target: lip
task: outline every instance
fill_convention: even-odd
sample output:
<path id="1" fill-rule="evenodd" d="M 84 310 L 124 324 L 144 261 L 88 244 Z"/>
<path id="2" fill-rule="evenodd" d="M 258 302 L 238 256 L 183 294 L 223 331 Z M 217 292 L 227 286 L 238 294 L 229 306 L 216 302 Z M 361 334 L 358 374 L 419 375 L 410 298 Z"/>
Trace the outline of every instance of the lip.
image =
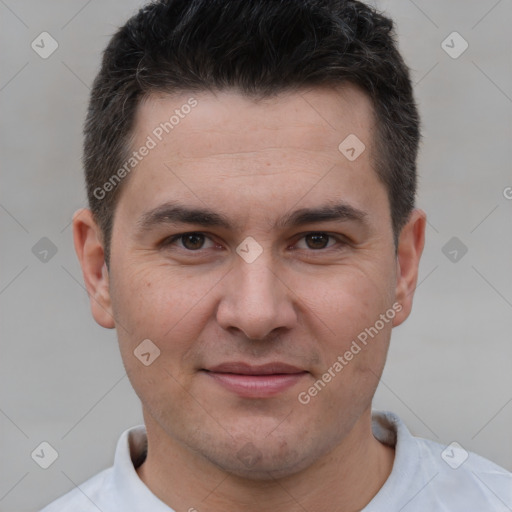
<path id="1" fill-rule="evenodd" d="M 230 373 L 244 375 L 261 375 L 284 374 L 295 374 L 304 372 L 303 369 L 281 362 L 272 362 L 261 365 L 252 365 L 242 362 L 226 362 L 206 369 L 209 371 L 219 373 Z"/>
<path id="2" fill-rule="evenodd" d="M 251 365 L 241 362 L 225 363 L 203 370 L 205 374 L 226 389 L 240 396 L 248 398 L 262 398 L 274 396 L 297 384 L 308 372 L 299 368 L 285 363 L 277 362 L 268 363 L 263 365 Z"/>

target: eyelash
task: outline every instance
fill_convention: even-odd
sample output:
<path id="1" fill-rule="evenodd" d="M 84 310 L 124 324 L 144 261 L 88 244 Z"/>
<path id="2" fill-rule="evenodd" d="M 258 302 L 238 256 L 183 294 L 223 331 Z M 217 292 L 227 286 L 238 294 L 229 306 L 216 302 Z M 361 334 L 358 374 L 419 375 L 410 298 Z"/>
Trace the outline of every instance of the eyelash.
<path id="1" fill-rule="evenodd" d="M 340 247 L 336 248 L 334 244 L 325 248 L 317 249 L 305 249 L 309 252 L 318 253 L 325 252 L 329 250 L 339 250 L 348 244 L 347 240 L 340 236 L 332 235 L 326 232 L 318 231 L 312 231 L 304 234 L 298 239 L 296 243 L 309 235 L 326 235 L 330 239 L 334 239 Z M 160 245 L 163 249 L 170 247 L 177 241 L 188 235 L 201 235 L 213 242 L 207 234 L 202 232 L 185 232 L 170 237 L 162 241 Z M 180 247 L 178 248 L 190 254 L 198 253 L 199 255 L 204 249 L 190 250 L 184 247 Z"/>

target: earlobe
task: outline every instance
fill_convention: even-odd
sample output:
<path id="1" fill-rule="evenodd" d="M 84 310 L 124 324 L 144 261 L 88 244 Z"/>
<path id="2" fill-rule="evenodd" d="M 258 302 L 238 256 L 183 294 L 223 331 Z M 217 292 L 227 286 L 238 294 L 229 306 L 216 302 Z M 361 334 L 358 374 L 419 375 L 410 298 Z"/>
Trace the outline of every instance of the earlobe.
<path id="1" fill-rule="evenodd" d="M 108 271 L 105 263 L 104 248 L 100 229 L 93 217 L 92 212 L 87 208 L 76 211 L 73 217 L 73 233 L 75 249 L 81 266 L 86 289 L 89 295 L 92 314 L 98 324 L 106 328 L 114 328 L 115 324 L 112 312 Z"/>
<path id="2" fill-rule="evenodd" d="M 412 210 L 412 212 L 406 225 L 402 228 L 399 239 L 397 251 L 397 267 L 396 290 L 395 297 L 397 303 L 401 304 L 402 308 L 395 317 L 393 322 L 393 326 L 401 325 L 409 315 L 412 308 L 413 297 L 417 283 L 419 264 L 424 247 L 425 237 L 426 216 L 425 212 L 419 209 Z"/>

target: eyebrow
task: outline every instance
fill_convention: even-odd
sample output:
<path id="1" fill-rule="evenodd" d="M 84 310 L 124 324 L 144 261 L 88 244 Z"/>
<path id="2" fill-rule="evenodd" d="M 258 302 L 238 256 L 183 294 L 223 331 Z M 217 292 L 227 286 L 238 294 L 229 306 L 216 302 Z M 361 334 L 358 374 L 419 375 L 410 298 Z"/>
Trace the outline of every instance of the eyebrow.
<path id="1" fill-rule="evenodd" d="M 137 222 L 138 231 L 144 232 L 166 224 L 189 224 L 200 225 L 204 227 L 218 227 L 232 230 L 236 228 L 226 216 L 207 208 L 199 208 L 186 206 L 175 202 L 167 202 L 143 214 Z M 314 208 L 304 208 L 293 211 L 272 224 L 272 228 L 282 229 L 301 226 L 307 224 L 330 221 L 355 221 L 362 224 L 367 224 L 367 214 L 363 211 L 343 202 L 332 205 L 325 205 Z"/>

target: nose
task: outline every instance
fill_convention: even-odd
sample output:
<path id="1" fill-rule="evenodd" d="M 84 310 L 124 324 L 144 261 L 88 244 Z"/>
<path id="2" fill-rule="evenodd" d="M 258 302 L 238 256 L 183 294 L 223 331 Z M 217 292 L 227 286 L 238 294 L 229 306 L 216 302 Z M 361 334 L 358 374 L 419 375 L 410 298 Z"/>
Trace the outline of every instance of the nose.
<path id="1" fill-rule="evenodd" d="M 247 338 L 253 340 L 264 340 L 274 331 L 278 332 L 293 328 L 297 322 L 297 315 L 294 305 L 294 294 L 286 284 L 277 276 L 277 272 L 271 267 L 271 263 L 262 255 L 255 262 L 247 263 L 241 259 L 236 262 L 236 266 L 225 278 L 223 293 L 217 311 L 217 321 L 222 328 L 231 331 L 242 331 Z"/>

